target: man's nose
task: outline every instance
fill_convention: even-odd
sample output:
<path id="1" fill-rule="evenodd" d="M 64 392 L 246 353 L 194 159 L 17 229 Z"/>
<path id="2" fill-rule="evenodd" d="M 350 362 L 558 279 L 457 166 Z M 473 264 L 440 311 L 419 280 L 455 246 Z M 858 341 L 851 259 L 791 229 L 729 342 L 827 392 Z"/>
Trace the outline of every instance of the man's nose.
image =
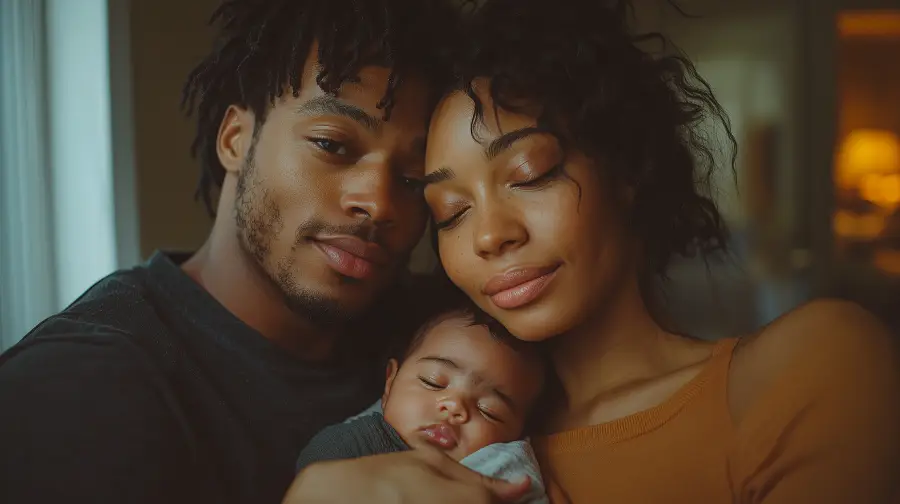
<path id="1" fill-rule="evenodd" d="M 346 215 L 357 219 L 368 220 L 379 225 L 388 225 L 393 223 L 396 217 L 395 212 L 394 190 L 395 178 L 388 163 L 379 163 L 360 169 L 359 173 L 348 177 L 349 179 L 345 182 L 341 199 L 341 206 Z"/>

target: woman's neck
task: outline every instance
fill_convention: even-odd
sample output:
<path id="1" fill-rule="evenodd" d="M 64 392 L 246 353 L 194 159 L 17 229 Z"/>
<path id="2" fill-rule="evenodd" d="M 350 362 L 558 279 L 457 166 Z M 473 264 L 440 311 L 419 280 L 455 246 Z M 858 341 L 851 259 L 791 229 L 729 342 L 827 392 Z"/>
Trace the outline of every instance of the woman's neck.
<path id="1" fill-rule="evenodd" d="M 553 347 L 554 366 L 563 388 L 566 402 L 564 409 L 574 412 L 587 410 L 601 398 L 624 391 L 694 363 L 698 360 L 698 345 L 692 341 L 664 330 L 651 316 L 636 280 L 622 286 L 621 290 L 613 295 L 596 316 L 569 333 L 559 336 Z"/>

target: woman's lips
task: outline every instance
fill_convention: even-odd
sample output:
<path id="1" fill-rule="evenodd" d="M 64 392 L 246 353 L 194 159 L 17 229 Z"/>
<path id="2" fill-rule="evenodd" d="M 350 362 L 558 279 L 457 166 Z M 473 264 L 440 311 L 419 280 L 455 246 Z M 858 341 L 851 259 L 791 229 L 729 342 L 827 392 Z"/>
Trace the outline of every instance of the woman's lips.
<path id="1" fill-rule="evenodd" d="M 555 277 L 559 264 L 550 266 L 538 267 L 517 268 L 493 277 L 485 284 L 483 291 L 492 301 L 496 306 L 502 309 L 515 309 L 528 304 L 538 297 Z"/>

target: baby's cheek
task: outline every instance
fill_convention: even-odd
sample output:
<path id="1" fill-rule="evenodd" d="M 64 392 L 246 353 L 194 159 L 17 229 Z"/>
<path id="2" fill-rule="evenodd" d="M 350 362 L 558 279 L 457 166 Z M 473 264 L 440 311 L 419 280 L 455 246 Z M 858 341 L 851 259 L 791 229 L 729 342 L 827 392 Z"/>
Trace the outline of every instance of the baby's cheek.
<path id="1" fill-rule="evenodd" d="M 409 445 L 414 439 L 413 435 L 415 432 L 414 421 L 407 412 L 400 408 L 393 407 L 388 406 L 384 411 L 384 417 L 386 422 L 393 427 L 404 441 Z"/>
<path id="2" fill-rule="evenodd" d="M 479 427 L 478 432 L 472 441 L 470 451 L 472 453 L 486 446 L 497 443 L 503 443 L 512 441 L 515 439 L 510 439 L 510 435 L 507 430 L 501 425 L 486 423 L 482 423 Z"/>

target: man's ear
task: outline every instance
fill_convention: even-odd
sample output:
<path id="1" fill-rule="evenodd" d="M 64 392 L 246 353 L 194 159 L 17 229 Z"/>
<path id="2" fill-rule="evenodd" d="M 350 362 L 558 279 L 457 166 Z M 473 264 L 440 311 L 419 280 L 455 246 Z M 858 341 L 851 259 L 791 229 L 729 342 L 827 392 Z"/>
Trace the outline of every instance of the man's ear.
<path id="1" fill-rule="evenodd" d="M 243 167 L 253 139 L 255 123 L 254 116 L 249 110 L 240 108 L 232 104 L 226 111 L 220 126 L 216 142 L 217 154 L 220 162 L 227 173 L 237 175 Z"/>
<path id="2" fill-rule="evenodd" d="M 386 376 L 385 387 L 384 392 L 382 398 L 382 407 L 383 409 L 389 397 L 393 382 L 396 377 L 399 368 L 398 361 L 392 358 L 389 361 L 386 368 Z"/>

